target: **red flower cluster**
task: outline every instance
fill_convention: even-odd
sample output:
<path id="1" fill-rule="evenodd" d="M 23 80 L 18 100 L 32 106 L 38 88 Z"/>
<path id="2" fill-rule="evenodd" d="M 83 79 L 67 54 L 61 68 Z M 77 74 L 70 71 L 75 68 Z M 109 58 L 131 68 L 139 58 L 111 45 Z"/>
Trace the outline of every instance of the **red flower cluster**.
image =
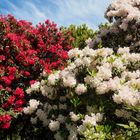
<path id="1" fill-rule="evenodd" d="M 33 81 L 37 79 L 44 68 L 47 72 L 51 72 L 52 69 L 62 69 L 66 64 L 66 60 L 68 57 L 67 51 L 71 48 L 70 45 L 73 40 L 68 32 L 64 34 L 61 30 L 57 28 L 57 25 L 52 22 L 48 20 L 42 24 L 40 23 L 35 27 L 29 22 L 22 20 L 17 21 L 13 16 L 9 15 L 5 17 L 3 16 L 0 17 L 0 108 L 12 117 L 15 117 L 12 115 L 21 111 L 25 102 L 25 93 L 24 91 L 29 84 Z M 4 120 L 3 117 L 6 116 L 1 114 L 5 114 L 0 112 L 0 123 L 0 127 L 4 128 L 8 128 L 8 125 L 11 119 Z"/>
<path id="2" fill-rule="evenodd" d="M 6 129 L 8 129 L 10 126 L 10 122 L 12 117 L 10 115 L 6 114 L 4 115 L 0 115 L 1 128 Z"/>

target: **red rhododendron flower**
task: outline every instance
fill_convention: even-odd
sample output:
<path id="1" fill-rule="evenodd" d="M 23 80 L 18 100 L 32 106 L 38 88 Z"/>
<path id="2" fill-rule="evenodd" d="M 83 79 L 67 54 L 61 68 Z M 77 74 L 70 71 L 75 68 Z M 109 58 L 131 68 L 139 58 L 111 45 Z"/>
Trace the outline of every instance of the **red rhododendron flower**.
<path id="1" fill-rule="evenodd" d="M 21 96 L 19 95 L 24 94 L 24 92 L 22 88 L 17 87 L 15 91 L 14 90 L 14 95 Z"/>
<path id="2" fill-rule="evenodd" d="M 25 70 L 24 75 L 28 77 L 29 75 L 30 77 L 30 72 L 26 71 Z"/>
<path id="3" fill-rule="evenodd" d="M 3 120 L 6 121 L 11 121 L 11 118 L 13 118 L 9 115 L 7 114 L 3 116 Z"/>
<path id="4" fill-rule="evenodd" d="M 12 105 L 14 102 L 16 98 L 14 95 L 11 95 L 8 100 L 7 103 L 10 105 Z"/>
<path id="5" fill-rule="evenodd" d="M 31 59 L 29 60 L 28 61 L 29 65 L 34 65 L 35 61 Z"/>
<path id="6" fill-rule="evenodd" d="M 23 108 L 21 107 L 17 107 L 13 108 L 14 110 L 14 112 L 22 112 L 23 110 Z"/>
<path id="7" fill-rule="evenodd" d="M 4 89 L 3 88 L 3 87 L 0 83 L 0 90 Z"/>
<path id="8" fill-rule="evenodd" d="M 24 101 L 20 99 L 15 102 L 16 106 L 22 106 L 24 103 Z"/>
<path id="9" fill-rule="evenodd" d="M 1 128 L 6 129 L 8 129 L 10 127 L 10 123 L 12 118 L 9 114 L 4 114 L 6 115 L 1 115 L 0 118 L 0 124 Z"/>
<path id="10" fill-rule="evenodd" d="M 10 81 L 14 80 L 15 76 L 13 75 L 9 75 L 8 78 Z"/>
<path id="11" fill-rule="evenodd" d="M 10 74 L 14 74 L 16 71 L 16 67 L 8 67 L 9 73 Z"/>
<path id="12" fill-rule="evenodd" d="M 9 87 L 4 88 L 9 92 L 11 92 L 13 90 Z"/>
<path id="13" fill-rule="evenodd" d="M 9 122 L 5 122 L 7 123 L 2 124 L 1 128 L 6 129 L 8 129 L 10 127 L 10 123 Z"/>
<path id="14" fill-rule="evenodd" d="M 0 78 L 2 79 L 1 80 L 5 82 L 6 86 L 9 86 L 12 82 L 8 77 L 4 76 Z"/>
<path id="15" fill-rule="evenodd" d="M 4 55 L 0 55 L 0 61 L 5 60 L 5 56 Z"/>

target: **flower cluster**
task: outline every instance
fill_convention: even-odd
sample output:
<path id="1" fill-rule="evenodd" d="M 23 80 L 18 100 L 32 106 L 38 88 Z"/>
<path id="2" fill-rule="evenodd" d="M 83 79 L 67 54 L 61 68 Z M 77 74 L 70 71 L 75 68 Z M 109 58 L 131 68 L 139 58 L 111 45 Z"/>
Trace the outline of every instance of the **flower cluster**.
<path id="1" fill-rule="evenodd" d="M 111 5 L 110 10 L 106 13 L 108 14 L 106 14 L 108 18 L 114 18 L 112 17 L 116 18 L 117 17 L 122 18 L 122 22 L 120 26 L 121 29 L 126 30 L 127 30 L 128 24 L 130 21 L 134 20 L 138 22 L 139 22 L 140 16 L 140 10 L 139 5 L 140 7 L 140 1 L 138 0 L 115 0 Z"/>
<path id="2" fill-rule="evenodd" d="M 123 46 L 129 47 L 131 51 L 136 52 L 140 52 L 140 46 L 139 48 L 140 42 L 139 43 L 140 37 L 140 33 L 139 29 L 140 23 L 140 4 L 139 0 L 114 0 L 111 5 L 109 5 L 105 13 L 105 17 L 111 24 L 108 23 L 100 25 L 98 30 L 96 36 L 90 40 L 87 41 L 88 45 L 89 43 L 91 44 L 90 46 L 94 48 L 94 49 L 100 47 L 100 46 L 112 48 L 116 51 L 119 47 L 125 47 Z"/>
<path id="3" fill-rule="evenodd" d="M 25 110 L 23 110 L 25 114 L 32 114 L 37 108 L 39 104 L 39 102 L 34 99 L 31 99 L 29 102 L 29 106 L 25 108 L 23 109 Z"/>
<path id="4" fill-rule="evenodd" d="M 115 52 L 110 48 L 102 48 L 95 50 L 92 49 L 88 46 L 81 50 L 77 48 L 73 49 L 68 52 L 69 60 L 69 65 L 65 68 L 63 70 L 55 71 L 51 74 L 45 75 L 47 74 L 42 73 L 42 80 L 29 87 L 27 90 L 28 94 L 33 95 L 38 95 L 42 94 L 44 98 L 39 100 L 40 104 L 34 113 L 29 110 L 28 114 L 35 118 L 31 118 L 31 122 L 34 124 L 42 123 L 45 128 L 51 130 L 47 133 L 53 133 L 56 140 L 60 139 L 64 139 L 75 140 L 84 136 L 86 139 L 90 139 L 90 135 L 95 131 L 94 136 L 93 134 L 92 139 L 99 138 L 105 139 L 107 135 L 106 129 L 103 131 L 99 129 L 101 131 L 97 131 L 94 127 L 101 127 L 101 124 L 107 124 L 108 122 L 112 123 L 116 127 L 117 120 L 120 118 L 126 119 L 130 119 L 131 114 L 137 117 L 138 112 L 133 110 L 127 111 L 124 107 L 133 108 L 140 106 L 140 53 L 130 53 L 129 47 L 119 48 L 117 52 Z M 113 116 L 114 120 L 110 120 Z M 64 132 L 66 135 L 62 136 Z"/>
<path id="5" fill-rule="evenodd" d="M 54 69 L 62 69 L 66 65 L 66 61 L 68 57 L 67 51 L 71 48 L 70 45 L 73 40 L 74 39 L 70 37 L 70 33 L 68 32 L 64 34 L 62 33 L 61 29 L 57 28 L 56 24 L 47 20 L 44 24 L 39 24 L 35 27 L 29 22 L 22 20 L 16 20 L 13 16 L 9 15 L 5 17 L 3 16 L 0 17 L 0 108 L 3 108 L 2 113 L 0 111 L 0 115 L 6 115 L 3 112 L 7 113 L 12 116 L 14 116 L 10 114 L 21 112 L 23 108 L 25 101 L 25 92 L 26 87 L 33 83 L 37 80 L 40 75 L 40 72 L 44 69 L 46 73 L 50 73 Z M 0 127 L 1 129 L 2 122 L 0 118 Z"/>
<path id="6" fill-rule="evenodd" d="M 4 129 L 6 129 L 10 127 L 10 123 L 9 123 L 11 120 L 11 116 L 8 114 L 4 114 L 6 115 L 1 115 L 0 117 L 1 127 Z"/>

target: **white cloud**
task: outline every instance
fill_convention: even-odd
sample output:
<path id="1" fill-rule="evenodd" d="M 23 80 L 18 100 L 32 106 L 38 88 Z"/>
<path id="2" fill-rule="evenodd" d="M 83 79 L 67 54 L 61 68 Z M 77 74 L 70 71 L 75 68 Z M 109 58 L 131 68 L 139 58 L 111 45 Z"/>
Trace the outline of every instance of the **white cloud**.
<path id="1" fill-rule="evenodd" d="M 30 1 L 21 1 L 21 5 L 19 6 L 14 5 L 12 2 L 8 1 L 7 0 L 7 4 L 12 8 L 9 10 L 5 9 L 7 10 L 5 10 L 6 14 L 11 13 L 17 18 L 20 19 L 24 19 L 32 22 L 36 24 L 37 23 L 40 21 L 44 21 L 46 18 L 47 10 L 46 12 L 42 12 L 39 8 L 37 8 L 35 4 Z"/>
<path id="2" fill-rule="evenodd" d="M 25 6 L 26 5 L 29 9 L 30 8 L 32 12 L 33 12 L 37 19 L 37 17 L 44 19 L 46 18 L 45 13 L 41 12 L 34 4 L 30 2 L 26 2 Z"/>
<path id="3" fill-rule="evenodd" d="M 71 24 L 77 24 L 87 23 L 88 26 L 95 28 L 97 28 L 97 25 L 101 22 L 105 22 L 104 15 L 105 10 L 111 1 L 114 1 L 112 0 L 42 0 L 44 1 L 36 0 L 21 0 L 20 2 L 20 6 L 18 6 L 11 1 L 7 0 L 7 4 L 11 7 L 11 10 L 5 9 L 4 9 L 6 14 L 11 12 L 14 16 L 21 19 L 25 19 L 34 23 L 34 24 L 45 21 L 45 19 L 50 19 L 54 21 L 59 25 L 62 25 L 67 26 Z"/>
<path id="4" fill-rule="evenodd" d="M 85 21 L 88 25 L 93 27 L 94 26 L 96 27 L 98 22 L 105 21 L 104 18 L 104 13 L 107 5 L 111 0 L 78 0 L 53 0 L 52 3 L 56 5 L 57 5 L 58 8 L 56 16 L 57 21 L 62 24 L 65 23 L 67 26 L 70 22 L 71 21 L 76 24 L 77 23 L 85 23 Z"/>

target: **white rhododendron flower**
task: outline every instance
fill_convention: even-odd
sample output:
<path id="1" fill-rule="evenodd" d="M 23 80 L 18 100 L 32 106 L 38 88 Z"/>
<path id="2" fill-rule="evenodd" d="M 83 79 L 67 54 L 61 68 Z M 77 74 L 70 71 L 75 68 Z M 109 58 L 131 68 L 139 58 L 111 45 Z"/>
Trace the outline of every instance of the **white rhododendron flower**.
<path id="1" fill-rule="evenodd" d="M 78 57 L 81 53 L 81 51 L 77 48 L 70 50 L 68 53 L 69 58 Z"/>
<path id="2" fill-rule="evenodd" d="M 94 125 L 92 126 L 96 126 L 97 122 L 98 122 L 102 121 L 103 115 L 99 113 L 96 114 L 92 113 L 91 113 L 90 117 L 89 115 L 85 115 L 84 121 L 83 119 L 82 122 L 83 120 L 83 125 L 85 125 L 85 126 L 89 124 Z"/>
<path id="3" fill-rule="evenodd" d="M 82 51 L 83 56 L 88 57 L 89 56 L 93 56 L 95 53 L 95 51 L 87 46 L 88 47 L 85 47 Z"/>
<path id="4" fill-rule="evenodd" d="M 140 61 L 140 54 L 133 53 L 130 55 L 128 55 L 128 60 L 131 62 L 135 63 L 139 61 Z"/>
<path id="5" fill-rule="evenodd" d="M 33 91 L 38 91 L 40 86 L 40 82 L 35 82 L 35 83 L 31 85 L 32 92 Z"/>
<path id="6" fill-rule="evenodd" d="M 104 82 L 100 83 L 100 84 L 97 88 L 96 86 L 96 90 L 97 94 L 103 94 L 107 93 L 110 89 L 107 82 Z"/>
<path id="7" fill-rule="evenodd" d="M 126 54 L 124 53 L 128 54 L 130 51 L 129 47 L 125 47 L 123 48 L 119 48 L 117 52 L 119 53 L 117 54 Z"/>
<path id="8" fill-rule="evenodd" d="M 100 77 L 105 80 L 110 79 L 112 76 L 112 72 L 111 68 L 106 67 L 102 66 L 96 68 L 98 69 L 97 77 Z"/>
<path id="9" fill-rule="evenodd" d="M 75 92 L 79 95 L 80 95 L 86 92 L 87 91 L 87 87 L 83 84 L 78 84 L 75 90 Z"/>
<path id="10" fill-rule="evenodd" d="M 71 76 L 69 76 L 64 78 L 63 79 L 63 83 L 64 87 L 74 87 L 76 85 L 76 81 L 75 77 Z"/>
<path id="11" fill-rule="evenodd" d="M 91 60 L 91 58 L 89 57 L 84 57 L 82 60 L 84 66 L 90 66 Z"/>
<path id="12" fill-rule="evenodd" d="M 35 100 L 36 99 L 31 99 L 29 102 L 30 107 L 35 108 L 37 108 L 39 104 L 39 101 Z"/>
<path id="13" fill-rule="evenodd" d="M 118 68 L 119 69 L 123 69 L 124 71 L 125 67 L 121 59 L 115 59 L 115 60 L 112 64 L 112 66 Z"/>
<path id="14" fill-rule="evenodd" d="M 51 85 L 55 85 L 56 80 L 60 79 L 59 78 L 59 73 L 55 73 L 57 74 L 50 74 L 48 77 L 48 84 Z"/>
<path id="15" fill-rule="evenodd" d="M 106 57 L 112 54 L 113 52 L 113 50 L 109 48 L 102 48 L 97 50 L 96 49 L 95 55 L 99 56 Z"/>
<path id="16" fill-rule="evenodd" d="M 125 87 L 118 91 L 118 94 L 116 94 L 113 96 L 113 100 L 117 103 L 119 104 L 123 103 L 134 106 L 138 104 L 139 104 L 140 98 L 140 93 L 137 93 L 139 92 L 132 90 L 134 89 L 127 87 Z"/>
<path id="17" fill-rule="evenodd" d="M 55 121 L 51 120 L 49 124 L 49 128 L 51 131 L 55 131 L 59 130 L 60 125 L 59 121 Z"/>
<path id="18" fill-rule="evenodd" d="M 76 66 L 77 67 L 81 66 L 82 64 L 83 66 L 83 60 L 81 58 L 77 58 L 74 62 L 74 63 Z"/>
<path id="19" fill-rule="evenodd" d="M 28 107 L 24 107 L 23 112 L 26 114 L 31 114 L 36 110 L 39 105 L 40 102 L 34 99 L 31 99 L 29 102 L 29 106 Z"/>
<path id="20" fill-rule="evenodd" d="M 36 83 L 32 84 L 31 85 L 26 91 L 26 93 L 30 94 L 32 91 L 37 91 L 38 93 L 41 83 L 39 82 L 34 82 Z"/>
<path id="21" fill-rule="evenodd" d="M 27 94 L 30 94 L 32 91 L 31 87 L 30 89 L 29 87 L 26 91 Z"/>
<path id="22" fill-rule="evenodd" d="M 73 112 L 70 112 L 70 117 L 73 122 L 75 122 L 79 120 L 81 118 Z"/>

